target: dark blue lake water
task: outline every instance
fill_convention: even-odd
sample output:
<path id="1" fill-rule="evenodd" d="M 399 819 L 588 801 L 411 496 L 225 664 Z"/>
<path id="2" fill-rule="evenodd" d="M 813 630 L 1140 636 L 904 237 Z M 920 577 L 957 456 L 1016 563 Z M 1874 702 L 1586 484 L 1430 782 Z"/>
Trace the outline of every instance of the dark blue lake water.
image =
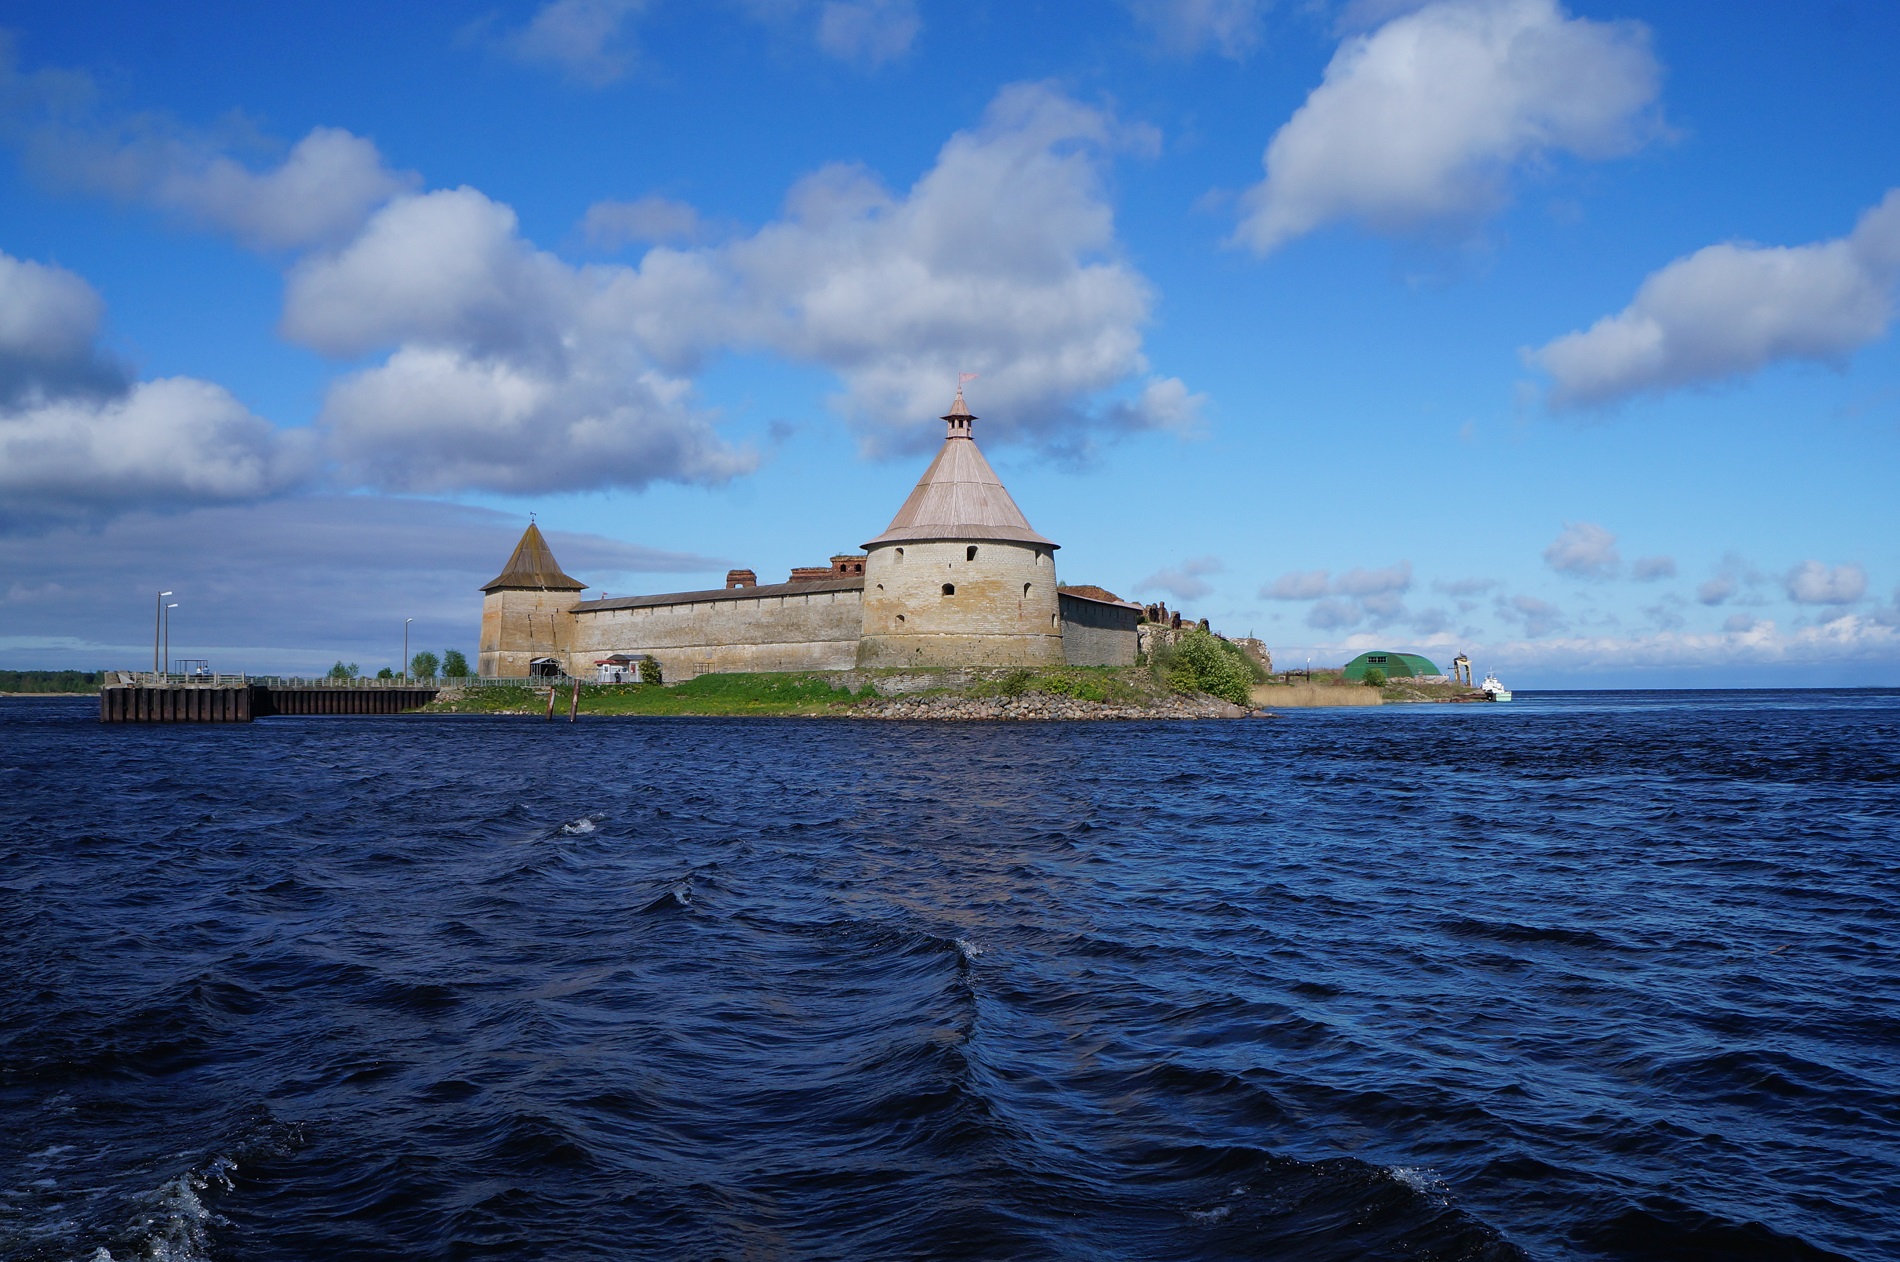
<path id="1" fill-rule="evenodd" d="M 727 1258 L 1795 1259 L 1900 1255 L 1900 693 L 1523 694 L 1508 706 L 1422 706 L 1207 723 L 939 725 L 795 720 L 276 719 L 245 726 L 101 727 L 92 700 L 0 700 L 0 1256 L 31 1259 Z"/>

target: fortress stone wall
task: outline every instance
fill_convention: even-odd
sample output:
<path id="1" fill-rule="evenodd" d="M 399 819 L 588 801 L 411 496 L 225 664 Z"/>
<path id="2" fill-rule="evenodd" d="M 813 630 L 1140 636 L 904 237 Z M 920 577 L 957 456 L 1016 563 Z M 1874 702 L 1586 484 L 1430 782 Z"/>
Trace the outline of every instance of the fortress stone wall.
<path id="1" fill-rule="evenodd" d="M 1086 597 L 1058 593 L 1054 543 L 1034 531 L 978 449 L 971 434 L 973 420 L 959 391 L 948 416 L 945 443 L 885 531 L 865 544 L 865 554 L 833 556 L 829 567 L 800 567 L 786 583 L 758 586 L 753 570 L 733 569 L 724 589 L 581 601 L 585 585 L 563 572 L 532 522 L 500 576 L 486 585 L 478 673 L 491 678 L 560 673 L 590 679 L 603 659 L 651 657 L 673 683 L 706 673 L 851 670 L 857 668 L 1051 667 L 1065 665 L 1133 665 L 1140 609 L 1096 588 Z"/>
<path id="2" fill-rule="evenodd" d="M 1059 603 L 1064 659 L 1070 665 L 1134 666 L 1137 662 L 1139 611 L 1128 604 L 1059 592 Z"/>
<path id="3" fill-rule="evenodd" d="M 863 624 L 863 580 L 835 580 L 581 602 L 572 606 L 573 641 L 565 657 L 568 674 L 591 678 L 594 662 L 614 653 L 656 657 L 668 681 L 681 681 L 705 673 L 847 670 L 856 665 Z"/>

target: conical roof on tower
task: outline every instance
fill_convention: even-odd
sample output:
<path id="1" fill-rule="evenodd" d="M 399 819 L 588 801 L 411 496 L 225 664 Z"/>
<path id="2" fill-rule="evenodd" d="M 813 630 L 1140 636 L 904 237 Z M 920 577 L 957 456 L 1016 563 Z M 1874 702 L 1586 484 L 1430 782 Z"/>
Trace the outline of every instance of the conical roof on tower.
<path id="1" fill-rule="evenodd" d="M 960 385 L 950 411 L 942 418 L 949 425 L 944 444 L 886 530 L 863 546 L 910 541 L 941 540 L 997 540 L 1023 542 L 1054 548 L 1059 546 L 1034 531 L 979 449 L 971 434 L 971 424 L 976 418 L 968 411 Z"/>
<path id="2" fill-rule="evenodd" d="M 502 572 L 481 588 L 485 592 L 504 590 L 560 590 L 583 591 L 587 585 L 562 572 L 538 526 L 531 521 Z"/>

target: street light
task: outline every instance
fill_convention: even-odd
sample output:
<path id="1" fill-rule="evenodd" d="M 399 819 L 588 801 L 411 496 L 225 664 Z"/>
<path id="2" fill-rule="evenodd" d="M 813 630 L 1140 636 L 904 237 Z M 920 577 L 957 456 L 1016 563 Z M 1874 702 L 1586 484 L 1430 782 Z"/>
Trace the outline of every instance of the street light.
<path id="1" fill-rule="evenodd" d="M 404 623 L 403 674 L 403 678 L 405 682 L 409 681 L 408 629 L 414 618 L 405 618 Z"/>
<path id="2" fill-rule="evenodd" d="M 169 667 L 171 659 L 169 657 L 169 611 L 179 605 L 174 602 L 164 606 L 163 632 L 164 638 L 164 657 L 165 673 L 168 677 L 170 673 Z"/>
<path id="3" fill-rule="evenodd" d="M 169 591 L 161 591 L 155 604 L 154 643 L 154 674 L 160 673 L 160 624 L 162 616 L 163 599 L 175 593 Z"/>

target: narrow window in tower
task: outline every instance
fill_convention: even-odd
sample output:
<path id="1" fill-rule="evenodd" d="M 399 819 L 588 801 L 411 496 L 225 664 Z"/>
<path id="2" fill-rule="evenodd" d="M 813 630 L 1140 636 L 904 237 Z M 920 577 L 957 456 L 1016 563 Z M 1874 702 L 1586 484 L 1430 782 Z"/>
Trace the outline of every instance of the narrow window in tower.
<path id="1" fill-rule="evenodd" d="M 1029 584 L 1025 583 L 1023 585 L 1023 597 L 1026 601 L 1029 597 Z"/>
<path id="2" fill-rule="evenodd" d="M 955 596 L 955 584 L 946 583 L 942 585 L 942 594 L 945 596 Z"/>
<path id="3" fill-rule="evenodd" d="M 897 622 L 902 623 L 906 622 L 906 615 L 899 613 L 896 617 Z"/>
<path id="4" fill-rule="evenodd" d="M 904 560 L 905 550 L 901 547 L 895 549 L 894 560 L 895 563 L 900 563 Z"/>
<path id="5" fill-rule="evenodd" d="M 971 545 L 966 548 L 966 561 L 974 561 L 977 557 L 978 549 L 976 545 Z"/>
<path id="6" fill-rule="evenodd" d="M 1051 619 L 1052 630 L 1060 630 L 1059 621 L 1059 615 L 1052 614 Z"/>

